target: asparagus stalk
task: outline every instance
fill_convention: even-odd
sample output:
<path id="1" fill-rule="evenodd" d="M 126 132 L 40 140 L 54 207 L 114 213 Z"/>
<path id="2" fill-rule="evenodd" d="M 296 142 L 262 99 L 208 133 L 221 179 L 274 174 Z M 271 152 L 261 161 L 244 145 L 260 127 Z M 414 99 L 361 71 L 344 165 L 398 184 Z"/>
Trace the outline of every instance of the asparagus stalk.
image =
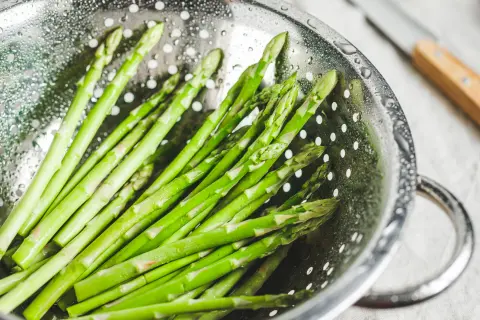
<path id="1" fill-rule="evenodd" d="M 34 256 L 38 253 L 39 249 L 45 245 L 75 212 L 84 203 L 94 194 L 97 187 L 108 174 L 135 145 L 141 139 L 145 132 L 154 122 L 158 118 L 158 113 L 154 113 L 140 122 L 132 132 L 125 137 L 115 148 L 108 152 L 106 156 L 95 167 L 59 205 L 48 215 L 44 217 L 41 221 L 24 240 L 12 257 L 18 265 L 25 269 L 32 264 Z M 76 214 L 65 226 L 68 229 L 62 229 L 58 235 L 54 238 L 55 243 L 61 246 L 65 246 L 85 225 L 93 216 L 91 211 L 85 211 L 86 207 L 84 205 Z"/>
<path id="2" fill-rule="evenodd" d="M 94 219 L 93 219 L 81 233 L 65 247 L 34 272 L 29 275 L 27 279 L 20 283 L 12 290 L 0 299 L 0 311 L 6 313 L 10 312 L 16 307 L 27 299 L 59 272 L 84 248 L 112 221 L 119 215 L 129 200 L 133 197 L 134 193 L 142 187 L 147 181 L 153 170 L 153 164 L 146 164 L 132 177 L 130 182 L 119 192 L 117 197 Z M 26 312 L 30 315 L 27 317 L 40 318 L 40 316 Z"/>
<path id="3" fill-rule="evenodd" d="M 250 276 L 242 285 L 234 290 L 229 296 L 250 296 L 255 295 L 277 268 L 287 255 L 290 248 L 290 246 L 283 246 L 270 256 L 265 259 L 265 260 L 257 270 L 257 271 Z M 231 311 L 226 310 L 224 311 L 216 311 L 205 314 L 198 318 L 200 320 L 217 320 L 222 318 L 228 315 Z"/>
<path id="4" fill-rule="evenodd" d="M 286 228 L 285 230 L 281 230 L 253 243 L 246 247 L 204 268 L 189 273 L 181 277 L 177 278 L 140 295 L 135 296 L 129 299 L 123 299 L 123 301 L 106 306 L 103 310 L 114 311 L 149 305 L 168 301 L 168 296 L 173 295 L 179 295 L 216 280 L 247 264 L 271 253 L 279 247 L 283 245 L 288 244 L 295 240 L 301 233 L 292 233 L 292 228 Z M 80 281 L 75 287 L 77 294 L 78 292 L 77 287 Z M 292 214 L 287 215 L 292 217 Z"/>
<path id="5" fill-rule="evenodd" d="M 146 283 L 144 277 L 138 277 L 138 278 L 107 291 L 101 294 L 67 308 L 68 314 L 72 317 L 84 314 L 114 300 L 126 295 L 127 294 L 133 292 L 137 289 L 143 287 Z M 172 273 L 167 275 L 160 279 L 162 284 L 167 282 L 173 278 L 178 273 Z"/>
<path id="6" fill-rule="evenodd" d="M 238 269 L 232 272 L 221 279 L 210 288 L 206 290 L 200 297 L 201 299 L 212 298 L 220 298 L 226 296 L 229 291 L 236 285 L 249 269 L 254 265 L 253 261 L 246 266 Z M 179 320 L 194 320 L 198 318 L 200 314 L 195 314 L 191 315 L 181 315 L 174 318 L 174 319 Z"/>
<path id="7" fill-rule="evenodd" d="M 265 128 L 265 124 L 278 100 L 281 97 L 289 90 L 292 88 L 296 80 L 296 73 L 294 73 L 288 80 L 281 84 L 274 85 L 270 90 L 272 94 L 265 108 L 257 118 L 249 129 L 242 138 L 240 142 L 232 148 L 202 181 L 191 194 L 195 194 L 216 180 L 228 170 L 239 157 L 242 152 L 247 148 L 252 140 Z"/>
<path id="8" fill-rule="evenodd" d="M 128 245 L 125 249 L 121 251 L 121 259 L 115 259 L 116 263 L 124 261 L 130 257 L 150 250 L 158 246 L 166 239 L 163 229 L 189 213 L 195 214 L 197 212 L 199 213 L 205 209 L 204 205 L 211 205 L 217 202 L 225 194 L 249 171 L 254 170 L 268 159 L 276 156 L 278 146 L 272 145 L 258 151 L 245 162 L 237 167 L 232 169 L 224 176 L 208 187 L 192 197 L 181 202 L 167 215 L 158 221 L 146 230 Z M 182 226 L 177 223 L 175 232 Z M 207 198 L 209 204 L 204 204 Z M 167 237 L 173 234 L 168 232 Z M 171 232 L 172 228 L 167 231 Z"/>
<path id="9" fill-rule="evenodd" d="M 85 224 L 87 220 L 91 219 L 91 212 L 83 210 L 83 208 L 78 211 L 62 229 L 57 235 L 54 239 L 56 243 L 61 244 L 67 243 L 72 238 L 79 232 L 81 227 Z M 203 172 L 197 173 L 193 173 L 193 175 L 199 175 L 206 174 L 210 168 L 216 163 L 216 159 L 220 160 L 222 154 L 222 150 L 218 150 L 209 160 L 211 161 L 206 164 L 207 168 Z M 197 177 L 192 178 L 192 173 L 185 178 L 188 179 L 193 180 L 200 179 Z"/>
<path id="10" fill-rule="evenodd" d="M 311 291 L 301 291 L 291 295 L 286 294 L 276 295 L 252 296 L 245 296 L 218 298 L 202 299 L 193 299 L 186 302 L 180 301 L 158 304 L 150 306 L 136 308 L 114 312 L 103 313 L 76 318 L 71 318 L 78 320 L 96 320 L 100 319 L 119 320 L 127 320 L 134 319 L 141 320 L 156 319 L 181 313 L 190 313 L 217 310 L 242 309 L 276 308 L 289 307 L 311 295 Z"/>
<path id="11" fill-rule="evenodd" d="M 41 267 L 43 265 L 48 261 L 48 257 L 47 259 L 40 261 L 37 262 L 31 266 L 31 267 L 26 270 L 21 271 L 11 274 L 11 275 L 4 278 L 0 279 L 0 295 L 2 295 L 8 292 L 31 274 Z"/>
<path id="12" fill-rule="evenodd" d="M 95 58 L 91 63 L 88 71 L 84 78 L 79 81 L 76 94 L 64 119 L 60 128 L 56 134 L 47 154 L 26 192 L 14 208 L 0 228 L 0 258 L 4 255 L 18 231 L 29 217 L 32 211 L 38 204 L 38 202 L 55 173 L 59 171 L 63 165 L 65 152 L 74 133 L 75 129 L 83 111 L 91 97 L 96 84 L 100 78 L 104 67 L 109 64 L 116 49 L 122 37 L 122 29 L 119 28 L 113 31 L 107 38 L 105 42 L 100 45 L 95 54 Z"/>
<path id="13" fill-rule="evenodd" d="M 337 71 L 331 70 L 321 77 L 316 83 L 314 87 L 301 106 L 297 109 L 295 113 L 282 130 L 278 137 L 273 142 L 283 144 L 285 150 L 305 124 L 316 111 L 325 98 L 329 95 L 336 85 L 338 80 Z M 248 175 L 223 199 L 222 204 L 224 205 L 230 202 L 246 189 L 252 186 L 260 180 L 269 170 L 273 165 L 277 159 L 273 159 L 266 162 L 264 166 L 258 170 Z"/>
<path id="14" fill-rule="evenodd" d="M 165 202 L 161 199 L 167 199 L 173 196 L 176 199 L 184 193 L 181 192 L 207 174 L 210 169 L 219 161 L 228 148 L 228 143 L 225 149 L 222 147 L 214 151 L 210 157 L 206 159 L 196 168 L 180 176 L 164 187 L 152 194 L 147 200 L 153 203 L 158 201 Z M 151 239 L 150 233 L 160 227 L 158 225 L 167 220 L 172 220 L 169 215 L 168 215 L 137 237 L 114 255 L 103 267 L 106 268 L 126 260 L 134 254 Z M 148 218 L 152 218 L 159 215 L 164 211 L 156 210 L 154 213 L 149 215 Z M 200 203 L 198 207 L 193 209 L 192 212 L 196 210 L 202 210 L 203 206 L 208 206 L 204 203 Z M 124 238 L 126 241 L 129 237 L 128 232 Z"/>
<path id="15" fill-rule="evenodd" d="M 177 93 L 170 106 L 157 121 L 154 126 L 130 154 L 110 175 L 106 181 L 111 186 L 111 190 L 103 190 L 100 194 L 104 197 L 107 191 L 116 190 L 112 186 L 124 179 L 124 175 L 129 175 L 132 169 L 137 167 L 137 163 L 153 154 L 158 144 L 198 93 L 217 68 L 221 58 L 221 51 L 213 50 L 203 59 L 201 64 L 194 73 L 194 77 L 181 88 Z M 32 318 L 41 317 L 56 300 L 73 285 L 101 254 L 106 250 L 124 233 L 144 216 L 138 210 L 142 208 L 142 203 L 130 208 L 97 238 L 60 273 L 55 277 L 33 302 L 33 307 L 27 309 Z M 0 298 L 0 312 L 3 307 Z M 151 202 L 146 204 L 152 206 Z M 95 198 L 93 196 L 89 201 Z"/>
<path id="16" fill-rule="evenodd" d="M 258 183 L 252 187 L 246 190 L 234 200 L 211 217 L 198 228 L 195 230 L 194 234 L 197 234 L 209 231 L 228 222 L 242 209 L 250 202 L 259 198 L 267 194 L 273 196 L 280 186 L 284 184 L 296 171 L 305 167 L 320 157 L 326 148 L 313 144 L 309 144 L 297 155 L 286 161 L 282 167 L 270 173 Z"/>
<path id="17" fill-rule="evenodd" d="M 267 45 L 263 53 L 262 57 L 256 65 L 256 69 L 246 80 L 241 92 L 220 125 L 221 128 L 228 124 L 231 129 L 226 130 L 222 130 L 208 141 L 202 148 L 192 159 L 189 163 L 188 168 L 194 167 L 214 149 L 236 126 L 233 122 L 238 121 L 237 124 L 241 121 L 236 116 L 244 105 L 254 94 L 257 90 L 269 65 L 275 60 L 282 50 L 288 37 L 288 33 L 284 32 L 274 37 Z"/>
<path id="18" fill-rule="evenodd" d="M 105 206 L 113 195 L 130 177 L 135 172 L 145 159 L 155 152 L 157 147 L 182 113 L 188 108 L 193 99 L 204 85 L 206 81 L 215 72 L 221 59 L 222 55 L 220 50 L 212 50 L 204 59 L 199 67 L 194 74 L 194 78 L 187 82 L 175 98 L 170 106 L 158 119 L 154 125 L 136 147 L 110 174 L 100 187 L 86 203 L 82 206 L 82 211 L 94 215 Z M 26 238 L 30 241 L 25 241 L 14 256 L 15 261 L 21 265 L 28 264 L 28 260 L 31 254 L 35 252 L 40 244 L 44 242 L 47 237 L 42 237 L 38 240 L 33 235 Z M 68 196 L 62 203 L 67 202 Z M 59 210 L 61 204 L 55 210 Z M 49 216 L 55 216 L 53 213 Z"/>
<path id="19" fill-rule="evenodd" d="M 243 85 L 248 74 L 251 73 L 253 68 L 248 68 L 240 77 L 233 87 L 229 91 L 226 97 L 215 111 L 208 116 L 204 123 L 192 138 L 190 142 L 185 147 L 153 183 L 141 197 L 140 199 L 144 199 L 175 178 L 187 163 L 202 146 L 221 120 L 240 92 Z"/>
<path id="20" fill-rule="evenodd" d="M 165 210 L 154 210 L 154 211 L 137 223 L 126 232 L 113 246 L 116 248 L 111 252 L 116 252 L 123 244 L 130 241 L 152 224 Z M 249 127 L 243 127 L 230 136 L 226 146 L 222 148 L 227 150 L 238 143 L 238 138 L 241 137 L 248 128 Z M 184 193 L 179 193 L 168 200 L 168 208 L 172 204 L 176 202 Z M 205 159 L 204 161 L 210 162 L 212 160 Z M 196 182 L 197 180 L 194 181 L 186 182 L 191 183 Z M 108 256 L 112 256 L 109 253 Z M 201 179 L 200 175 L 198 178 Z M 162 192 L 163 196 L 165 194 Z M 182 177 L 178 177 L 182 179 Z M 104 259 L 101 261 L 105 261 Z"/>
<path id="21" fill-rule="evenodd" d="M 105 155 L 109 151 L 134 127 L 157 106 L 159 106 L 157 112 L 163 112 L 168 105 L 164 102 L 168 95 L 172 93 L 179 83 L 180 77 L 180 73 L 173 75 L 163 83 L 161 89 L 142 104 L 130 112 L 129 114 L 106 138 L 100 145 L 87 159 L 68 182 L 56 198 L 51 207 L 55 207 L 85 176 Z"/>
<path id="22" fill-rule="evenodd" d="M 158 266 L 188 255 L 225 244 L 234 242 L 252 237 L 258 237 L 264 234 L 288 225 L 302 222 L 318 216 L 322 216 L 334 210 L 336 206 L 336 200 L 329 199 L 302 204 L 280 213 L 246 221 L 238 224 L 227 224 L 212 231 L 183 239 L 171 244 L 165 245 L 104 270 L 100 273 L 95 274 L 75 284 L 75 290 L 78 297 L 87 297 L 92 296 L 140 274 L 142 274 Z M 80 260 L 77 265 L 81 264 Z"/>
<path id="23" fill-rule="evenodd" d="M 34 216 L 36 220 L 43 216 L 72 174 L 84 154 L 86 149 L 94 137 L 98 129 L 113 106 L 129 80 L 133 76 L 144 57 L 153 47 L 159 40 L 163 33 L 163 24 L 159 23 L 154 27 L 146 31 L 133 51 L 118 71 L 115 77 L 105 89 L 105 91 L 87 116 L 75 137 L 62 162 L 61 167 L 55 174 L 45 189 L 34 211 Z"/>

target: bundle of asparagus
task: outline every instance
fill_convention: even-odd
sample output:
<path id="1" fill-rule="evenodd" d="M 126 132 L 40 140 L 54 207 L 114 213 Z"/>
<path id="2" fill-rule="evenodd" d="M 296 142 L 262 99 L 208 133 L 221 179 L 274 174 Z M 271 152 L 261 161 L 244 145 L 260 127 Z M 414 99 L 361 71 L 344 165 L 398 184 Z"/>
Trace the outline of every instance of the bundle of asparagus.
<path id="1" fill-rule="evenodd" d="M 258 211 L 297 170 L 315 165 L 325 148 L 307 143 L 298 154 L 270 170 L 337 83 L 337 71 L 330 71 L 319 78 L 301 105 L 296 107 L 299 90 L 295 73 L 285 81 L 259 91 L 260 84 L 269 65 L 275 62 L 287 42 L 287 33 L 279 34 L 270 41 L 259 61 L 246 69 L 229 91 L 224 99 L 152 183 L 150 177 L 167 150 L 161 143 L 221 64 L 222 50 L 216 49 L 206 54 L 189 80 L 181 85 L 179 73 L 165 80 L 160 90 L 131 112 L 80 166 L 80 161 L 103 121 L 144 58 L 160 39 L 164 25 L 160 23 L 146 31 L 87 116 L 68 148 L 70 140 L 104 67 L 108 65 L 121 39 L 122 29 L 113 30 L 99 47 L 87 73 L 78 84 L 77 92 L 61 126 L 44 160 L 27 191 L 0 229 L 0 256 L 11 274 L 0 280 L 0 312 L 9 313 L 35 295 L 22 314 L 28 319 L 39 319 L 57 303 L 72 317 L 95 313 L 78 319 L 149 319 L 175 316 L 175 319 L 219 319 L 236 309 L 246 309 L 289 307 L 310 294 L 306 290 L 290 295 L 254 296 L 287 255 L 292 242 L 317 228 L 331 217 L 338 205 L 337 199 L 309 200 L 325 179 L 326 165 L 320 166 L 298 192 L 276 208 Z M 257 107 L 260 111 L 251 125 L 238 129 L 239 122 Z M 11 243 L 17 234 L 22 241 L 19 245 Z"/>

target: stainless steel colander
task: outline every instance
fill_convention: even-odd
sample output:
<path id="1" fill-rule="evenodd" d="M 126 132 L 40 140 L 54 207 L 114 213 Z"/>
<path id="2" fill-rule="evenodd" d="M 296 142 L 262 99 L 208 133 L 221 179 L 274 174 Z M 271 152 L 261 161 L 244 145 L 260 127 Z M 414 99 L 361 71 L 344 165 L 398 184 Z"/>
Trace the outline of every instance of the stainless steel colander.
<path id="1" fill-rule="evenodd" d="M 392 91 L 372 64 L 346 40 L 321 22 L 287 4 L 274 0 L 188 0 L 139 1 L 111 0 L 34 0 L 30 1 L 3 1 L 0 5 L 0 212 L 3 217 L 22 194 L 49 145 L 72 96 L 75 82 L 84 72 L 99 37 L 110 27 L 121 24 L 125 26 L 125 44 L 106 73 L 95 94 L 101 94 L 101 89 L 148 22 L 156 20 L 166 21 L 166 35 L 145 62 L 108 118 L 97 139 L 97 143 L 169 73 L 188 72 L 204 52 L 220 46 L 226 53 L 223 65 L 210 89 L 205 91 L 201 98 L 203 110 L 192 108 L 179 120 L 192 127 L 203 118 L 208 110 L 215 107 L 243 69 L 257 60 L 263 47 L 273 35 L 286 30 L 290 32 L 290 45 L 282 60 L 265 78 L 266 85 L 281 79 L 298 70 L 304 92 L 310 88 L 313 77 L 332 68 L 338 69 L 343 76 L 335 92 L 305 127 L 285 155 L 294 154 L 303 140 L 313 141 L 328 147 L 322 161 L 331 163 L 331 173 L 317 196 L 322 197 L 336 196 L 341 200 L 341 207 L 335 218 L 316 233 L 294 247 L 288 258 L 263 290 L 267 294 L 310 288 L 316 292 L 312 298 L 289 310 L 269 310 L 231 314 L 232 318 L 257 319 L 275 316 L 281 319 L 330 319 L 354 303 L 372 307 L 393 307 L 413 304 L 432 297 L 446 289 L 464 270 L 473 252 L 473 229 L 466 211 L 450 192 L 429 179 L 417 175 L 415 153 L 411 135 L 406 119 Z M 394 253 L 405 219 L 412 210 L 416 191 L 426 195 L 445 209 L 455 226 L 457 243 L 451 260 L 442 272 L 418 285 L 398 292 L 366 293 Z M 279 201 L 295 191 L 308 176 L 311 170 L 305 169 L 288 182 L 273 201 Z"/>

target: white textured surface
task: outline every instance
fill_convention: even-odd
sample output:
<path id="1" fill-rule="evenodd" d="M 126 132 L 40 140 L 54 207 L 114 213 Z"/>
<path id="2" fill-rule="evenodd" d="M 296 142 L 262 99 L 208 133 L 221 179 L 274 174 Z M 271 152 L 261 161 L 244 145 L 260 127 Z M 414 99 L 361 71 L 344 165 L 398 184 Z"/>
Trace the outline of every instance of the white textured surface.
<path id="1" fill-rule="evenodd" d="M 368 57 L 387 80 L 401 103 L 413 133 L 418 160 L 419 172 L 432 178 L 443 184 L 461 199 L 470 213 L 479 233 L 480 219 L 480 128 L 475 125 L 412 68 L 407 58 L 400 54 L 391 44 L 366 22 L 362 13 L 345 1 L 339 0 L 290 0 L 310 13 L 317 16 L 347 38 Z M 375 288 L 393 288 L 415 283 L 421 278 L 432 274 L 448 260 L 454 240 L 453 229 L 441 211 L 426 201 L 418 198 L 415 210 L 409 220 L 399 252 L 377 284 Z M 441 296 L 417 306 L 394 310 L 375 311 L 352 307 L 338 319 L 345 320 L 406 320 L 416 319 L 455 320 L 480 319 L 480 254 L 476 253 L 467 271 L 453 287 Z M 447 43 L 455 46 L 462 56 L 477 59 L 480 68 L 480 1 L 476 0 L 402 0 L 401 7 L 419 20 Z M 480 232 L 477 236 L 477 249 L 480 249 Z"/>

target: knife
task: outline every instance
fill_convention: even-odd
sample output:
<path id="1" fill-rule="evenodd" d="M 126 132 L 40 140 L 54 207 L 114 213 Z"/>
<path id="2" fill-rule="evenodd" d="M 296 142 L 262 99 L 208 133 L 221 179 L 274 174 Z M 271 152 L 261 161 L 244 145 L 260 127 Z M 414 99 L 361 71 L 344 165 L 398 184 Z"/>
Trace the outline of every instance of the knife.
<path id="1" fill-rule="evenodd" d="M 467 114 L 480 126 L 480 76 L 464 64 L 445 48 L 440 45 L 433 34 L 409 16 L 392 2 L 388 0 L 348 0 L 363 11 L 369 21 L 402 51 L 410 57 L 415 68 L 439 88 L 444 94 Z"/>

